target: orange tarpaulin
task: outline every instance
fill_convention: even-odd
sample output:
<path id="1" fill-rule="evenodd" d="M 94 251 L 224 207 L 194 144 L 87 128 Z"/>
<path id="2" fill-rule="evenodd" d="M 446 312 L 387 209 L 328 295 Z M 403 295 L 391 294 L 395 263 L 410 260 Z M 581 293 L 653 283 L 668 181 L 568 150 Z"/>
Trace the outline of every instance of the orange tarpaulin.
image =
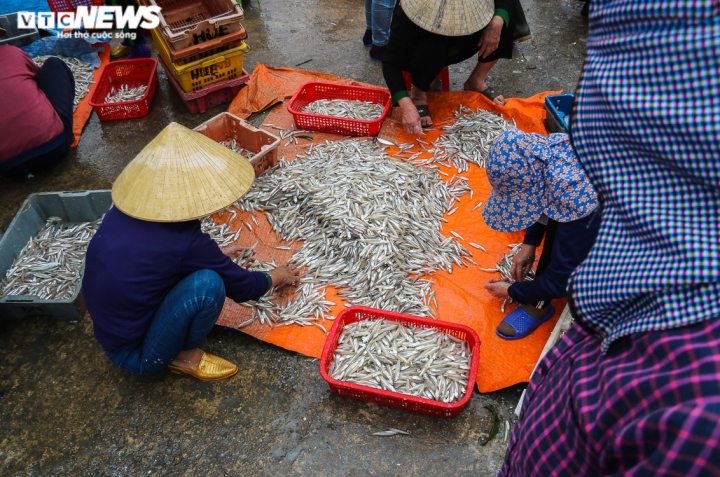
<path id="1" fill-rule="evenodd" d="M 478 389 L 482 392 L 490 392 L 527 380 L 558 317 L 565 304 L 565 300 L 555 300 L 556 316 L 544 324 L 528 338 L 509 342 L 496 336 L 495 328 L 505 315 L 500 311 L 501 300 L 493 298 L 482 286 L 489 280 L 500 277 L 498 273 L 484 272 L 480 268 L 493 268 L 509 250 L 508 244 L 522 242 L 523 233 L 498 233 L 487 227 L 482 219 L 482 207 L 472 210 L 480 202 L 485 202 L 491 190 L 484 169 L 471 164 L 469 171 L 463 174 L 474 191 L 472 199 L 468 193 L 462 197 L 457 212 L 445 216 L 449 223 L 442 224 L 442 234 L 451 236 L 450 231 L 455 231 L 464 239 L 463 243 L 473 254 L 472 259 L 479 264 L 454 268 L 452 273 L 441 271 L 431 275 L 438 306 L 436 312 L 439 319 L 471 326 L 481 338 L 479 369 L 477 379 Z M 433 142 L 442 132 L 439 127 L 454 121 L 453 113 L 461 105 L 474 109 L 482 108 L 514 120 L 521 130 L 546 134 L 543 101 L 548 92 L 525 99 L 509 99 L 505 106 L 496 105 L 476 92 L 429 93 L 429 106 L 435 125 L 421 139 Z M 247 87 L 242 90 L 228 108 L 230 113 L 245 117 L 280 102 L 286 102 L 303 83 L 316 80 L 353 84 L 359 83 L 325 74 L 258 65 Z M 264 261 L 274 258 L 278 264 L 285 263 L 300 244 L 281 243 L 262 213 L 255 213 L 257 224 L 250 218 L 252 214 L 240 212 L 232 225 L 232 229 L 243 228 L 238 244 L 248 246 L 256 243 L 257 259 Z M 244 332 L 265 341 L 309 356 L 320 357 L 326 336 L 320 327 L 295 325 L 272 328 L 254 322 L 242 328 Z M 250 308 L 228 300 L 218 321 L 218 325 L 236 328 L 251 318 Z M 379 136 L 400 143 L 415 141 L 416 137 L 405 134 L 396 111 L 394 115 L 385 120 Z M 267 124 L 289 129 L 293 118 L 284 107 L 273 109 L 264 122 L 264 127 L 275 135 L 278 131 Z M 303 152 L 310 143 L 301 139 L 298 145 L 284 145 L 289 141 L 283 140 L 278 155 L 288 160 Z M 330 286 L 327 293 L 328 299 L 336 303 L 331 313 L 338 314 L 346 306 Z M 313 133 L 314 143 L 343 138 L 336 135 Z M 487 253 L 469 246 L 467 242 L 474 242 L 487 248 Z M 274 249 L 279 244 L 290 246 L 293 250 Z M 283 291 L 283 300 L 293 293 L 290 288 Z M 457 170 L 440 167 L 452 176 Z M 333 321 L 320 321 L 328 330 Z M 394 146 L 386 151 L 391 155 L 398 151 Z M 216 217 L 219 223 L 228 217 Z M 510 305 L 506 311 L 512 310 L 514 305 Z"/>
<path id="2" fill-rule="evenodd" d="M 88 93 L 78 104 L 73 113 L 73 128 L 74 140 L 70 147 L 77 147 L 84 127 L 93 111 L 93 107 L 89 104 L 89 100 L 94 91 L 102 69 L 110 60 L 110 47 L 109 43 L 94 44 L 92 48 L 104 48 L 98 53 L 102 64 L 94 70 L 93 78 L 93 82 Z"/>

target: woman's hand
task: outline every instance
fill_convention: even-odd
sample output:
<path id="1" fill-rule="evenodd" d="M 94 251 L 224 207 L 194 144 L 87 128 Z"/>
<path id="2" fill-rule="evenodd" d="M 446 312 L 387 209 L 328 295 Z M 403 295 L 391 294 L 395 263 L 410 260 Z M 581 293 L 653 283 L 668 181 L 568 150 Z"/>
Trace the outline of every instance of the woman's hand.
<path id="1" fill-rule="evenodd" d="M 245 254 L 248 249 L 247 247 L 243 247 L 236 245 L 230 245 L 226 247 L 220 249 L 224 254 L 233 259 L 239 256 Z M 252 255 L 254 255 L 254 250 L 252 250 Z"/>
<path id="2" fill-rule="evenodd" d="M 504 25 L 504 20 L 499 16 L 495 15 L 484 29 L 479 43 L 478 44 L 480 57 L 484 58 L 493 53 L 497 48 L 499 44 L 502 29 Z"/>
<path id="3" fill-rule="evenodd" d="M 508 296 L 508 289 L 511 283 L 507 281 L 498 279 L 499 280 L 492 280 L 485 285 L 484 288 L 489 291 L 491 295 L 497 298 L 504 298 Z"/>
<path id="4" fill-rule="evenodd" d="M 268 272 L 267 273 L 271 276 L 273 284 L 271 285 L 274 287 L 281 287 L 285 285 L 296 285 L 299 281 L 300 277 L 298 268 L 296 266 L 288 265 L 280 266 Z"/>
<path id="5" fill-rule="evenodd" d="M 531 269 L 535 259 L 535 251 L 536 247 L 532 245 L 523 244 L 520 250 L 513 258 L 511 270 L 511 275 L 514 280 L 518 282 L 522 281 Z"/>
<path id="6" fill-rule="evenodd" d="M 402 123 L 405 131 L 411 134 L 422 134 L 422 129 L 420 117 L 418 110 L 409 97 L 404 98 L 400 99 L 398 103 L 402 111 Z"/>
<path id="7" fill-rule="evenodd" d="M 231 245 L 220 249 L 222 252 L 229 257 L 236 263 L 241 267 L 246 268 L 252 265 L 255 261 L 254 254 L 255 256 L 255 250 L 250 248 L 238 246 L 239 245 Z M 245 255 L 245 259 L 241 262 L 236 260 L 237 258 Z"/>

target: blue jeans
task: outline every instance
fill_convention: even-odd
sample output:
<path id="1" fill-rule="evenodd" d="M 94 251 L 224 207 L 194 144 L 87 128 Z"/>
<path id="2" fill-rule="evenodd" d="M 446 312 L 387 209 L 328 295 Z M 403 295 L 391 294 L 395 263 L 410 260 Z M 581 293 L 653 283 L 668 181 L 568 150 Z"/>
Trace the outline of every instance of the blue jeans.
<path id="1" fill-rule="evenodd" d="M 376 46 L 386 46 L 389 40 L 391 22 L 396 0 L 365 0 L 366 28 L 372 30 L 372 43 Z"/>
<path id="2" fill-rule="evenodd" d="M 104 350 L 111 362 L 122 370 L 137 374 L 150 374 L 163 370 L 177 357 L 180 352 L 194 349 L 198 347 L 215 324 L 225 301 L 225 286 L 220 276 L 212 270 L 200 270 L 188 276 L 177 284 L 166 296 L 161 303 L 147 331 L 143 342 L 138 348 L 131 350 Z"/>

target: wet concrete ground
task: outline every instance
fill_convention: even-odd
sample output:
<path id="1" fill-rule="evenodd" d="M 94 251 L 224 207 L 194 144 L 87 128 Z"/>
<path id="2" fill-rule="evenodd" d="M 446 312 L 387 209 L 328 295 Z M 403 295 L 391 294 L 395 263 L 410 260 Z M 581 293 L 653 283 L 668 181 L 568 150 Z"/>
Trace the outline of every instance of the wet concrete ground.
<path id="1" fill-rule="evenodd" d="M 120 372 L 109 363 L 93 339 L 91 320 L 71 323 L 41 317 L 16 321 L 0 321 L 0 475 L 110 475 L 114 476 L 157 475 L 378 475 L 495 476 L 505 453 L 504 431 L 483 447 L 494 419 L 485 406 L 492 405 L 509 424 L 523 385 L 489 394 L 475 393 L 469 405 L 454 419 L 441 419 L 333 396 L 319 374 L 316 360 L 291 353 L 233 331 L 216 329 L 208 336 L 204 348 L 241 365 L 241 373 L 226 382 L 208 383 L 169 373 L 140 377 Z M 365 28 L 362 2 L 349 0 L 243 1 L 251 50 L 244 59 L 248 71 L 257 64 L 296 67 L 330 73 L 384 86 L 380 64 L 371 61 L 360 40 Z M 134 121 L 100 122 L 94 114 L 89 120 L 80 143 L 63 163 L 32 178 L 12 179 L 0 177 L 0 228 L 5 229 L 27 195 L 43 191 L 108 189 L 123 167 L 171 120 L 192 128 L 227 108 L 227 104 L 198 115 L 190 115 L 162 73 L 150 115 Z M 584 56 L 586 31 L 580 16 L 580 0 L 522 0 L 534 39 L 517 45 L 513 61 L 501 61 L 491 73 L 491 84 L 507 96 L 525 97 L 548 90 L 574 91 Z M 474 65 L 472 60 L 450 68 L 452 89 L 459 89 Z M 391 427 L 406 430 L 410 436 L 376 437 L 371 434 Z"/>

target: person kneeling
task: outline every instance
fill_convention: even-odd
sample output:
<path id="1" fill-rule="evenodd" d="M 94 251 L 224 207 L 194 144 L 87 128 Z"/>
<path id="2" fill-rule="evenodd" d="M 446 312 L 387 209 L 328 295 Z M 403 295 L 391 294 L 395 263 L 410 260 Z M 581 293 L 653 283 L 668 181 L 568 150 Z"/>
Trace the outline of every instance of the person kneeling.
<path id="1" fill-rule="evenodd" d="M 511 273 L 514 283 L 502 280 L 492 280 L 484 286 L 493 296 L 501 298 L 509 296 L 521 305 L 505 317 L 496 330 L 499 336 L 506 339 L 519 339 L 527 336 L 554 315 L 554 307 L 549 303 L 552 299 L 564 297 L 569 277 L 574 270 L 586 257 L 593 245 L 600 226 L 600 216 L 596 193 L 578 162 L 567 134 L 553 134 L 545 136 L 512 130 L 505 132 L 492 144 L 486 164 L 487 176 L 493 188 L 483 212 L 484 221 L 493 229 L 504 232 L 514 232 L 527 228 L 521 249 L 513 258 Z M 545 242 L 533 281 L 524 281 L 535 260 L 535 250 L 544 237 Z"/>
<path id="2" fill-rule="evenodd" d="M 246 270 L 233 262 L 229 255 L 236 255 L 241 251 L 238 246 L 222 250 L 210 236 L 202 232 L 199 219 L 231 205 L 248 191 L 254 180 L 254 170 L 249 162 L 203 135 L 172 122 L 125 167 L 113 185 L 112 192 L 113 206 L 107 213 L 88 247 L 82 292 L 93 321 L 95 337 L 112 363 L 121 369 L 138 374 L 156 373 L 166 368 L 205 380 L 223 379 L 234 375 L 238 369 L 236 365 L 201 350 L 199 346 L 215 324 L 227 296 L 237 302 L 257 300 L 273 287 L 297 283 L 299 276 L 295 267 L 281 266 L 267 273 Z"/>
<path id="3" fill-rule="evenodd" d="M 73 119 L 75 88 L 75 82 L 72 73 L 66 64 L 58 58 L 48 58 L 42 67 L 38 67 L 26 53 L 13 45 L 0 45 L 0 89 L 2 93 L 0 97 L 0 130 L 3 136 L 0 142 L 0 175 L 21 176 L 52 166 L 66 157 L 73 139 Z M 4 36 L 4 30 L 0 29 L 0 37 Z"/>

